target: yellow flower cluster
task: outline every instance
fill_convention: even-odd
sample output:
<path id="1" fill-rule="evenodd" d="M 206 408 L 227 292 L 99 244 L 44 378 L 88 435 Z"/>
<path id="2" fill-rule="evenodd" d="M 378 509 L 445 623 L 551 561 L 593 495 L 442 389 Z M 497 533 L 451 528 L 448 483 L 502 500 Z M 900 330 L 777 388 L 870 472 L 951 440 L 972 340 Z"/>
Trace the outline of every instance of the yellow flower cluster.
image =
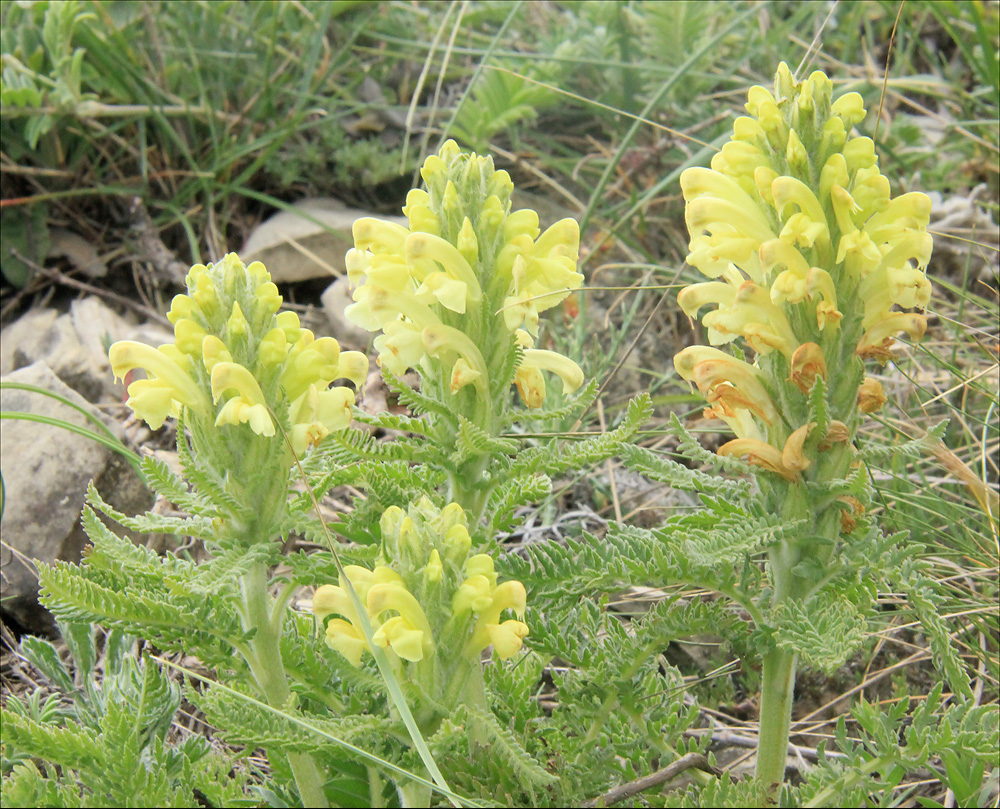
<path id="1" fill-rule="evenodd" d="M 469 555 L 471 540 L 462 508 L 453 502 L 439 511 L 425 498 L 405 512 L 396 506 L 386 510 L 380 522 L 385 547 L 393 556 L 393 567 L 383 563 L 372 570 L 353 565 L 345 567 L 346 576 L 365 608 L 374 630 L 373 642 L 403 660 L 416 663 L 440 653 L 450 663 L 458 656 L 477 662 L 481 652 L 491 644 L 498 659 L 510 657 L 520 649 L 529 629 L 523 621 L 527 596 L 523 585 L 515 580 L 499 583 L 492 559 L 488 554 Z M 357 667 L 368 647 L 359 618 L 342 575 L 339 585 L 322 585 L 313 596 L 313 611 L 319 622 L 334 614 L 325 627 L 326 643 Z M 504 610 L 511 610 L 518 618 L 500 621 Z"/>
<path id="2" fill-rule="evenodd" d="M 783 62 L 777 72 L 774 94 L 760 86 L 751 88 L 746 106 L 751 116 L 736 119 L 733 137 L 712 160 L 711 168 L 689 168 L 680 177 L 690 238 L 688 262 L 713 280 L 688 286 L 677 297 L 682 308 L 691 318 L 710 305 L 702 320 L 713 347 L 742 337 L 758 356 L 754 365 L 704 345 L 687 348 L 675 356 L 675 368 L 684 379 L 694 382 L 710 403 L 708 414 L 724 419 L 739 437 L 719 451 L 743 456 L 793 481 L 811 463 L 802 451 L 807 439 L 815 445 L 827 439 L 810 435 L 811 425 L 788 422 L 787 406 L 779 410 L 774 401 L 803 400 L 817 378 L 836 374 L 836 386 L 850 385 L 858 393 L 865 359 L 889 360 L 894 336 L 902 331 L 919 340 L 927 325 L 919 310 L 928 305 L 931 287 L 924 273 L 933 244 L 926 230 L 931 203 L 924 193 L 908 193 L 892 199 L 888 179 L 880 173 L 872 139 L 850 136 L 851 128 L 866 116 L 860 95 L 850 92 L 833 102 L 830 78 L 818 71 L 798 85 Z M 856 411 L 871 412 L 886 400 L 876 380 L 868 378 L 842 419 L 848 422 Z"/>
<path id="3" fill-rule="evenodd" d="M 130 383 L 128 405 L 155 430 L 169 416 L 178 417 L 184 407 L 197 417 L 211 418 L 216 426 L 248 424 L 253 432 L 266 438 L 276 435 L 275 415 L 287 412 L 286 429 L 295 452 L 300 454 L 333 431 L 344 429 L 350 423 L 354 394 L 348 387 L 329 388 L 334 379 L 345 378 L 360 385 L 367 375 L 368 359 L 360 352 L 341 352 L 337 341 L 327 337 L 316 339 L 312 332 L 301 327 L 295 312 L 279 312 L 282 299 L 261 262 L 245 266 L 233 252 L 216 264 L 193 266 L 187 277 L 188 294 L 174 297 L 168 317 L 174 328 L 175 342 L 157 348 L 126 340 L 112 344 L 109 356 L 116 379 L 142 367 L 152 377 Z"/>
<path id="4" fill-rule="evenodd" d="M 409 219 L 409 228 L 372 218 L 359 219 L 354 226 L 355 247 L 346 256 L 349 279 L 356 287 L 353 305 L 346 310 L 349 320 L 370 331 L 382 331 L 375 341 L 381 365 L 398 376 L 411 367 L 429 369 L 431 358 L 445 364 L 447 388 L 454 393 L 471 384 L 482 397 L 488 395 L 492 360 L 515 342 L 525 351 L 515 381 L 523 400 L 531 407 L 540 407 L 546 393 L 542 370 L 558 374 L 568 392 L 582 385 L 583 374 L 575 363 L 556 352 L 534 349 L 539 313 L 559 303 L 583 282 L 576 268 L 580 232 L 574 219 L 561 220 L 540 235 L 537 213 L 528 209 L 510 212 L 511 179 L 505 171 L 495 171 L 491 158 L 461 153 L 454 141 L 447 141 L 438 155 L 429 156 L 420 171 L 427 188 L 410 190 L 403 212 Z"/>

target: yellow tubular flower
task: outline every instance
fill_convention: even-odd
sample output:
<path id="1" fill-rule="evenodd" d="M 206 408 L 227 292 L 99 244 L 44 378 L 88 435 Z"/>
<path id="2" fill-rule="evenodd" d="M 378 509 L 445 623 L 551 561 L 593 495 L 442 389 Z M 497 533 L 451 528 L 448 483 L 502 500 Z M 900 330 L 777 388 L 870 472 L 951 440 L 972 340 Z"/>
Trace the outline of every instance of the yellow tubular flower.
<path id="1" fill-rule="evenodd" d="M 156 379 L 138 380 L 130 384 L 128 390 L 130 398 L 126 404 L 153 429 L 159 429 L 166 417 L 179 415 L 179 407 L 186 406 L 200 412 L 207 412 L 209 405 L 207 397 L 188 372 L 162 348 L 156 349 L 144 344 L 132 341 L 120 341 L 111 346 L 109 356 L 115 378 L 123 379 L 128 372 L 141 367 L 153 375 Z"/>
<path id="2" fill-rule="evenodd" d="M 521 639 L 528 634 L 528 627 L 520 621 L 515 622 L 518 627 L 500 625 L 500 616 L 503 611 L 509 609 L 515 612 L 519 619 L 523 619 L 526 605 L 526 592 L 523 585 L 516 581 L 505 581 L 492 591 L 490 605 L 480 612 L 472 635 L 466 644 L 463 654 L 468 657 L 476 656 L 496 639 L 500 641 L 500 647 L 493 649 L 499 658 L 512 657 L 521 647 Z"/>
<path id="3" fill-rule="evenodd" d="M 216 420 L 216 426 L 249 423 L 253 431 L 261 436 L 270 437 L 275 435 L 275 427 L 259 384 L 248 369 L 236 363 L 228 362 L 219 362 L 212 368 L 211 383 L 213 401 L 217 402 L 226 391 L 235 390 L 238 395 L 228 400 L 218 414 Z"/>

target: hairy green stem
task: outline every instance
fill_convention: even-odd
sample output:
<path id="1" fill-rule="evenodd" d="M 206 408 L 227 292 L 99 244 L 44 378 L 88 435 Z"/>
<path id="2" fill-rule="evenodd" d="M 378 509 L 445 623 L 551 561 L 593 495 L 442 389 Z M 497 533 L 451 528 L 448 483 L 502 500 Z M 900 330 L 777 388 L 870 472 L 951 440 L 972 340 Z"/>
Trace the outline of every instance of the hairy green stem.
<path id="1" fill-rule="evenodd" d="M 760 707 L 760 728 L 757 755 L 756 778 L 773 792 L 784 782 L 785 767 L 788 747 L 797 658 L 793 652 L 777 649 L 764 656 L 763 665 L 763 678 Z"/>
<path id="2" fill-rule="evenodd" d="M 280 648 L 281 622 L 272 619 L 273 604 L 267 589 L 267 567 L 262 564 L 255 564 L 241 579 L 241 592 L 245 629 L 255 629 L 247 658 L 252 674 L 269 705 L 279 709 L 285 706 L 291 693 L 283 666 Z M 326 808 L 328 804 L 323 788 L 323 779 L 313 758 L 309 754 L 289 753 L 287 759 L 295 780 L 304 806 Z"/>

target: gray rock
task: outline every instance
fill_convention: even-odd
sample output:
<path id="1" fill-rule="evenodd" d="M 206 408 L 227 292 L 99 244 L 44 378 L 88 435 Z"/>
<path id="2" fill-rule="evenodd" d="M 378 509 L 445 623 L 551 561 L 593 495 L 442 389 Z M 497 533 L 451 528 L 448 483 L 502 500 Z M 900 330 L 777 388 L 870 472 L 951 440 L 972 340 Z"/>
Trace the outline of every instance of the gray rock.
<path id="1" fill-rule="evenodd" d="M 3 544 L 0 548 L 0 609 L 28 631 L 44 633 L 53 627 L 51 616 L 37 604 L 37 578 L 31 560 L 77 562 L 87 541 L 79 520 L 88 483 L 93 480 L 104 498 L 116 508 L 130 515 L 147 510 L 154 498 L 124 457 L 87 438 L 51 425 L 8 417 L 0 422 L 0 460 L 6 492 L 2 524 Z M 6 412 L 26 412 L 60 419 L 93 431 L 97 428 L 77 411 L 50 397 L 13 388 L 0 391 L 0 409 Z M 44 362 L 38 362 L 2 377 L 4 382 L 19 382 L 45 388 L 99 415 L 81 396 L 65 385 Z M 102 417 L 117 436 L 123 435 L 120 426 Z"/>
<path id="2" fill-rule="evenodd" d="M 54 309 L 44 308 L 30 310 L 0 333 L 0 374 L 6 374 L 40 361 L 45 362 L 63 382 L 92 402 L 97 402 L 105 395 L 115 396 L 113 378 L 104 342 L 125 339 L 134 326 L 110 309 L 95 295 L 73 301 L 70 313 L 60 314 Z"/>
<path id="3" fill-rule="evenodd" d="M 383 216 L 351 208 L 335 198 L 312 198 L 295 203 L 292 210 L 280 211 L 258 226 L 251 234 L 240 253 L 241 259 L 248 264 L 252 261 L 262 261 L 277 284 L 323 277 L 337 277 L 345 273 L 344 255 L 353 247 L 352 226 L 357 219 L 369 216 L 375 216 L 407 226 L 409 222 L 402 216 Z"/>

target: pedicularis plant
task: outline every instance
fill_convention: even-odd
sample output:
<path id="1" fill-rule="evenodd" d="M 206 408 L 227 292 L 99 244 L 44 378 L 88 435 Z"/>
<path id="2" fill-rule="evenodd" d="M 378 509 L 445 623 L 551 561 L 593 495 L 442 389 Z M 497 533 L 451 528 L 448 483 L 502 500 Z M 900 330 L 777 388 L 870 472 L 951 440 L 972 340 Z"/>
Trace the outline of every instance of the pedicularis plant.
<path id="1" fill-rule="evenodd" d="M 192 270 L 169 312 L 176 339 L 163 347 L 117 342 L 109 352 L 116 376 L 144 368 L 149 378 L 130 383 L 128 405 L 154 429 L 175 416 L 181 474 L 148 457 L 142 467 L 153 486 L 190 516 L 120 515 L 91 490 L 83 522 L 92 541 L 82 565 L 39 566 L 44 602 L 63 623 L 96 622 L 201 659 L 218 682 L 186 693 L 228 741 L 266 750 L 270 770 L 261 796 L 284 805 L 428 805 L 457 778 L 466 794 L 487 802 L 568 805 L 707 747 L 689 734 L 699 715 L 682 701 L 681 676 L 658 655 L 672 639 L 707 630 L 723 636 L 750 662 L 763 662 L 757 778 L 739 786 L 704 775 L 701 791 L 677 800 L 705 804 L 769 802 L 783 781 L 796 667 L 835 668 L 864 641 L 880 581 L 908 594 L 926 622 L 942 669 L 956 695 L 945 710 L 939 688 L 909 720 L 905 745 L 897 735 L 907 707 L 884 714 L 862 703 L 856 715 L 871 739 L 858 748 L 837 732 L 847 763 L 825 761 L 806 784 L 784 794 L 786 803 L 848 802 L 945 749 L 980 758 L 996 743 L 995 722 L 964 700 L 970 689 L 905 536 L 883 536 L 870 514 L 869 451 L 857 448 L 859 425 L 886 400 L 865 364 L 889 361 L 899 331 L 919 339 L 925 328 L 928 199 L 921 193 L 892 198 L 869 139 L 850 135 L 865 113 L 856 93 L 833 101 L 831 83 L 821 72 L 798 85 L 782 64 L 772 93 L 758 86 L 711 169 L 691 168 L 681 178 L 691 239 L 689 262 L 712 280 L 685 288 L 678 301 L 689 316 L 700 314 L 711 346 L 687 347 L 673 362 L 737 436 L 711 455 L 673 421 L 690 458 L 740 476 L 735 480 L 673 463 L 628 443 L 650 411 L 647 396 L 634 401 L 615 431 L 572 443 L 528 443 L 527 425 L 575 418 L 593 401 L 597 388 L 571 359 L 541 347 L 540 315 L 579 287 L 577 224 L 565 219 L 542 233 L 533 210 L 511 211 L 511 179 L 488 158 L 463 153 L 450 141 L 423 165 L 424 186 L 406 198 L 407 228 L 374 219 L 358 220 L 346 265 L 356 292 L 347 316 L 371 332 L 385 380 L 411 414 L 371 416 L 351 406 L 368 370 L 368 358 L 302 328 L 259 262 L 246 266 L 234 255 Z M 649 530 L 614 525 L 606 536 L 536 544 L 520 556 L 500 554 L 497 540 L 514 526 L 518 508 L 548 496 L 552 479 L 618 453 L 648 476 L 700 491 L 704 509 Z M 80 766 L 78 735 L 54 744 L 49 711 L 5 713 L 4 744 L 86 778 L 107 768 Z M 631 584 L 707 587 L 723 597 L 708 601 L 670 596 L 629 628 L 585 596 Z M 209 551 L 206 561 L 158 556 L 109 530 L 96 511 L 133 530 L 194 537 Z M 51 791 L 38 767 L 16 764 L 4 794 L 72 798 L 63 781 Z M 365 493 L 330 525 L 313 516 L 318 496 L 345 483 Z M 209 771 L 190 763 L 160 785 L 181 806 L 199 786 L 176 775 Z M 553 656 L 570 665 L 550 670 L 559 706 L 546 712 L 533 697 Z M 285 554 L 293 535 L 328 543 L 328 552 Z M 302 587 L 314 588 L 309 611 L 290 606 Z M 377 441 L 364 426 L 398 431 L 395 441 Z M 401 380 L 410 368 L 420 377 L 416 389 Z"/>

